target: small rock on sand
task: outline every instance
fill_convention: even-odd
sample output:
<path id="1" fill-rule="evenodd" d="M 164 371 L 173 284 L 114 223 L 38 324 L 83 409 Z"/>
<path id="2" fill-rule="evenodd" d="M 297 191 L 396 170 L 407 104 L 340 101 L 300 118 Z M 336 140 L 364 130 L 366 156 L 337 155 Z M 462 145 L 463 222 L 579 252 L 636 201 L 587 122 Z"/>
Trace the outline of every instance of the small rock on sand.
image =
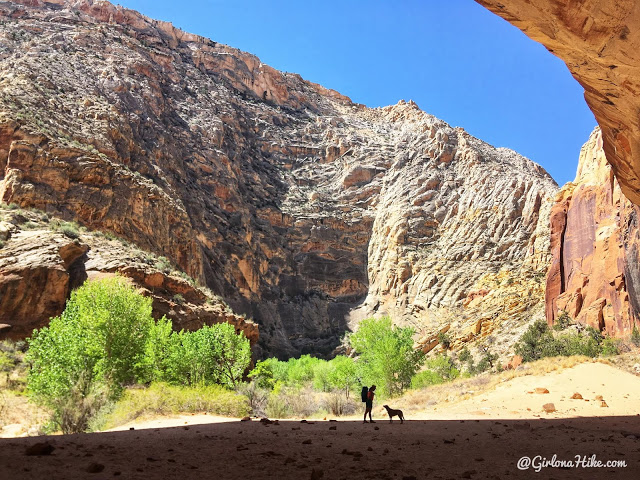
<path id="1" fill-rule="evenodd" d="M 103 464 L 93 462 L 86 468 L 86 472 L 91 473 L 98 473 L 103 471 L 105 467 Z"/>
<path id="2" fill-rule="evenodd" d="M 32 445 L 26 448 L 25 454 L 29 456 L 35 456 L 50 455 L 55 448 L 50 443 L 46 442 L 40 442 Z"/>
<path id="3" fill-rule="evenodd" d="M 574 399 L 578 399 L 582 400 L 583 398 L 581 394 L 576 392 L 577 393 L 575 393 L 569 398 Z"/>
<path id="4" fill-rule="evenodd" d="M 548 389 L 547 388 L 537 387 L 539 388 L 535 388 L 535 393 L 540 394 L 546 394 L 550 393 Z"/>
<path id="5" fill-rule="evenodd" d="M 543 405 L 543 410 L 547 413 L 551 413 L 556 411 L 555 405 L 552 403 L 548 403 Z"/>

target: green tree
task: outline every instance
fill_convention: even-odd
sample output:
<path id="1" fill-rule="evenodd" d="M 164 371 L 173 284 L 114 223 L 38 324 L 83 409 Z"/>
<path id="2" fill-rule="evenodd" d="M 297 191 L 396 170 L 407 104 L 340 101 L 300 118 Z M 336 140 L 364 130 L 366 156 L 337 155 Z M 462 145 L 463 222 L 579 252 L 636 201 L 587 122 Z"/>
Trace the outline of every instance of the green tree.
<path id="1" fill-rule="evenodd" d="M 353 359 L 345 356 L 337 356 L 330 361 L 331 367 L 332 367 L 328 375 L 328 379 L 333 389 L 343 390 L 346 397 L 349 398 L 351 391 L 358 383 L 357 367 Z"/>
<path id="2" fill-rule="evenodd" d="M 297 359 L 289 359 L 287 362 L 287 378 L 285 383 L 292 386 L 300 387 L 313 380 L 314 376 L 314 371 L 316 367 L 321 361 L 321 360 L 309 355 L 303 355 Z"/>
<path id="3" fill-rule="evenodd" d="M 638 326 L 634 324 L 634 325 L 631 336 L 631 341 L 636 347 L 640 347 L 640 332 L 637 327 Z"/>
<path id="4" fill-rule="evenodd" d="M 209 326 L 204 326 L 198 330 L 190 332 L 183 331 L 172 334 L 167 346 L 168 356 L 164 363 L 166 367 L 165 376 L 170 383 L 194 386 L 217 383 L 231 387 L 235 387 L 242 377 L 250 362 L 251 356 L 249 341 L 243 334 L 236 334 L 233 326 L 227 323 L 222 323 Z"/>
<path id="5" fill-rule="evenodd" d="M 121 393 L 123 386 L 134 381 L 137 375 L 142 373 L 148 334 L 153 324 L 151 313 L 151 299 L 142 297 L 121 277 L 116 277 L 87 283 L 73 292 L 62 315 L 52 319 L 48 327 L 34 331 L 26 358 L 31 367 L 28 377 L 28 388 L 35 401 L 52 409 L 53 413 L 52 423 L 67 433 L 85 430 L 89 413 L 77 414 L 69 410 L 82 407 L 89 412 L 108 398 L 116 398 Z"/>
<path id="6" fill-rule="evenodd" d="M 361 321 L 358 331 L 349 336 L 350 344 L 359 356 L 358 363 L 362 379 L 369 384 L 375 383 L 380 389 L 382 395 L 395 396 L 411 385 L 411 379 L 421 365 L 424 359 L 424 354 L 419 350 L 413 349 L 413 339 L 414 329 L 394 327 L 389 317 L 379 319 L 369 319 Z"/>
<path id="7" fill-rule="evenodd" d="M 491 352 L 488 347 L 483 347 L 483 354 L 480 360 L 475 368 L 475 373 L 480 373 L 488 370 L 493 368 L 495 362 L 499 359 L 498 355 Z"/>
<path id="8" fill-rule="evenodd" d="M 525 332 L 515 346 L 515 353 L 521 356 L 525 362 L 537 360 L 545 356 L 554 356 L 549 354 L 555 349 L 555 343 L 553 335 L 545 320 L 540 319 L 534 322 Z"/>

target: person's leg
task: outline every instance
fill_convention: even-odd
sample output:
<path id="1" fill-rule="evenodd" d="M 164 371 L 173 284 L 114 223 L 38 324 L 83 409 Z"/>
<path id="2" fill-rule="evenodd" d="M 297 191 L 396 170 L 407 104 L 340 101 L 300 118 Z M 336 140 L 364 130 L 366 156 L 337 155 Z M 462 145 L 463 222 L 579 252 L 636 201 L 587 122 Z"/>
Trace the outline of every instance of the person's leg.
<path id="1" fill-rule="evenodd" d="M 370 415 L 370 411 L 368 406 L 367 405 L 365 409 L 363 423 L 367 423 L 367 422 L 366 418 L 368 411 Z"/>

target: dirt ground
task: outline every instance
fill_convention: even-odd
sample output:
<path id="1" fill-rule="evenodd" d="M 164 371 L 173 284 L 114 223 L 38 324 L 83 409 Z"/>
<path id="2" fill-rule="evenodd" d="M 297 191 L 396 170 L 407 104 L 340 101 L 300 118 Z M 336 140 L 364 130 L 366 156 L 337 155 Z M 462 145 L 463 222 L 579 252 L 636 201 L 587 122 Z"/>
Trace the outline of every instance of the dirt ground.
<path id="1" fill-rule="evenodd" d="M 378 423 L 364 425 L 359 418 L 308 421 L 292 420 L 264 423 L 254 419 L 249 422 L 206 415 L 192 415 L 154 419 L 123 426 L 112 432 L 62 436 L 0 439 L 0 479 L 102 479 L 118 477 L 128 479 L 325 479 L 504 479 L 513 478 L 568 479 L 640 478 L 640 377 L 601 363 L 587 363 L 551 373 L 513 378 L 488 391 L 414 412 L 403 424 L 383 417 L 379 405 L 374 410 Z M 26 455 L 27 448 L 43 441 L 55 448 L 47 455 Z M 545 414 L 541 406 L 553 402 L 557 411 Z M 625 461 L 627 467 L 605 464 L 609 461 Z M 583 399 L 569 398 L 577 391 Z M 546 389 L 550 393 L 535 393 L 537 389 Z M 603 408 L 599 394 L 609 406 Z M 593 466 L 602 461 L 604 467 Z"/>

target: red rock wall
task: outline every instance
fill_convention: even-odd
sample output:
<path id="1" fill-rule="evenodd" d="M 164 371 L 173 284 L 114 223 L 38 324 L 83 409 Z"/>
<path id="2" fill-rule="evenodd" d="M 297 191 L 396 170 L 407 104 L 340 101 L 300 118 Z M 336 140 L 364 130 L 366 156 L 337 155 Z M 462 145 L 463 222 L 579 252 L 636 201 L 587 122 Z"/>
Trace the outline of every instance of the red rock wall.
<path id="1" fill-rule="evenodd" d="M 634 293 L 640 285 L 637 262 L 637 246 L 639 240 L 637 226 L 638 207 L 632 204 L 623 194 L 605 157 L 601 132 L 598 127 L 593 133 L 581 152 L 576 180 L 564 186 L 558 194 L 551 215 L 551 241 L 552 259 L 547 277 L 546 294 L 546 315 L 549 323 L 553 324 L 562 311 L 566 311 L 570 317 L 614 336 L 624 336 L 631 332 L 634 323 L 639 317 Z"/>
<path id="2" fill-rule="evenodd" d="M 593 112 L 602 130 L 603 148 L 624 194 L 634 203 L 640 204 L 640 117 L 638 113 L 640 105 L 640 2 L 633 0 L 606 0 L 596 1 L 574 0 L 475 0 L 480 4 L 519 28 L 532 39 L 541 43 L 552 53 L 564 61 L 574 77 L 585 89 L 585 99 Z"/>

